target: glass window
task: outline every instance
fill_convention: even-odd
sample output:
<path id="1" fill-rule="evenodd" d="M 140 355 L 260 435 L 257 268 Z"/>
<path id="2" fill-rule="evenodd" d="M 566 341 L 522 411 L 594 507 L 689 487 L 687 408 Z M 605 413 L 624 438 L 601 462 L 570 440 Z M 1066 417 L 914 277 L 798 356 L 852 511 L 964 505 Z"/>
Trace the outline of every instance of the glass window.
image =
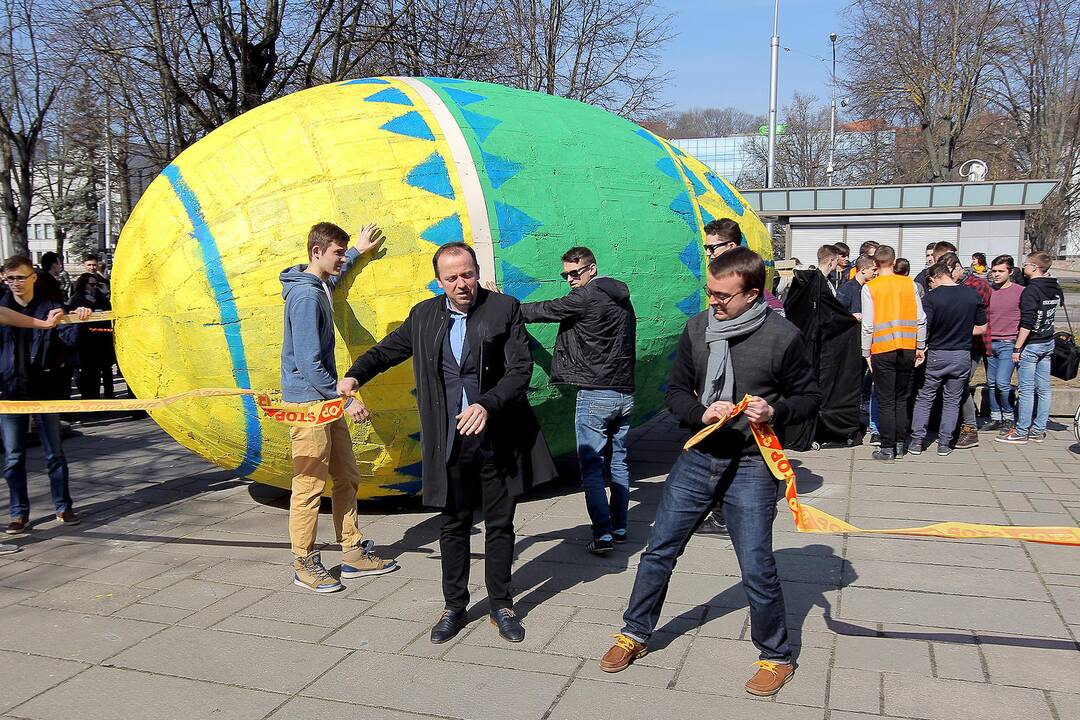
<path id="1" fill-rule="evenodd" d="M 47 224 L 43 227 L 45 227 L 45 239 L 50 239 L 48 240 L 54 239 L 54 224 Z"/>

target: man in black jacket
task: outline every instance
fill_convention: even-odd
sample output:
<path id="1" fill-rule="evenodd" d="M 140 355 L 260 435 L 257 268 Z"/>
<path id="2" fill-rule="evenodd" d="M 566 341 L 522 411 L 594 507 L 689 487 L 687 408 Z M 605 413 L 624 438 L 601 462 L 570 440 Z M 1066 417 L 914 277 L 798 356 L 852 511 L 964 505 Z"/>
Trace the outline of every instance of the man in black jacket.
<path id="1" fill-rule="evenodd" d="M 0 400 L 54 400 L 67 398 L 70 390 L 70 360 L 78 329 L 74 324 L 58 328 L 32 329 L 0 326 Z M 0 414 L 0 428 L 4 449 L 4 476 L 10 492 L 10 522 L 5 532 L 12 535 L 23 534 L 29 523 L 30 501 L 27 484 L 26 451 L 30 416 L 25 414 Z M 78 524 L 69 490 L 69 472 L 61 441 L 60 414 L 36 414 L 36 424 L 47 466 L 56 522 L 68 525 Z M 10 292 L 0 299 L 0 305 L 9 310 L 42 321 L 55 321 L 61 304 L 36 292 L 37 274 L 28 258 L 14 255 L 3 262 L 3 278 Z M 83 306 L 72 311 L 80 320 L 88 317 L 91 311 Z"/>
<path id="2" fill-rule="evenodd" d="M 510 581 L 514 542 L 513 521 L 517 497 L 530 487 L 555 477 L 554 463 L 526 396 L 533 365 L 518 300 L 479 288 L 479 267 L 473 249 L 462 242 L 443 244 L 432 258 L 436 279 L 445 294 L 417 303 L 401 325 L 356 360 L 337 387 L 342 396 L 353 392 L 380 374 L 412 357 L 421 427 L 423 504 L 441 508 L 443 519 L 440 541 L 445 608 L 431 631 L 432 643 L 447 642 L 464 627 L 469 596 L 470 537 L 475 500 L 481 500 L 485 525 L 485 578 L 493 623 L 503 638 L 514 643 L 524 639 L 525 631 L 512 608 Z M 368 419 L 368 410 L 356 401 L 346 410 L 356 422 Z"/>
<path id="3" fill-rule="evenodd" d="M 669 380 L 666 403 L 672 415 L 695 431 L 720 420 L 731 410 L 734 402 L 748 393 L 753 397 L 745 412 L 678 458 L 665 483 L 647 549 L 642 553 L 622 630 L 600 664 L 605 672 L 619 672 L 644 653 L 658 620 L 674 566 L 694 528 L 714 501 L 722 501 L 732 542 L 742 571 L 742 582 L 750 603 L 751 639 L 760 651 L 759 670 L 746 685 L 747 692 L 763 696 L 775 694 L 794 672 L 786 626 L 784 602 L 772 549 L 772 527 L 777 511 L 778 483 L 761 457 L 749 423 L 771 424 L 779 428 L 811 418 L 821 399 L 807 352 L 798 329 L 767 307 L 764 298 L 765 266 L 760 256 L 741 246 L 711 261 L 706 288 L 710 308 L 688 320 Z"/>
<path id="4" fill-rule="evenodd" d="M 595 256 L 587 247 L 573 247 L 562 255 L 563 271 L 561 275 L 572 288 L 566 296 L 553 300 L 521 304 L 521 311 L 526 323 L 543 322 L 560 322 L 551 365 L 550 383 L 577 386 L 575 428 L 582 484 L 592 525 L 593 541 L 586 547 L 590 553 L 601 555 L 611 552 L 615 543 L 626 541 L 630 482 L 625 443 L 634 409 L 636 318 L 627 284 L 609 277 L 599 276 Z M 608 469 L 611 479 L 610 502 L 605 490 L 605 446 L 610 441 L 612 449 Z"/>

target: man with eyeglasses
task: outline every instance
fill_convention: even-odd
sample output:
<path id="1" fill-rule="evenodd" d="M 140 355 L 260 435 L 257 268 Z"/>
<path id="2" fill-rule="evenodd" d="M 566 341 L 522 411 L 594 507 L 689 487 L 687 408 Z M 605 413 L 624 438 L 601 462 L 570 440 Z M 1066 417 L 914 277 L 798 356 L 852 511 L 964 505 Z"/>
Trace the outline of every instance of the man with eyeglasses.
<path id="1" fill-rule="evenodd" d="M 592 528 L 592 539 L 586 549 L 597 556 L 612 552 L 615 543 L 626 542 L 630 481 L 625 444 L 634 407 L 636 339 L 636 318 L 627 284 L 613 278 L 599 275 L 595 256 L 588 247 L 572 247 L 561 256 L 563 270 L 560 274 L 570 287 L 570 292 L 561 298 L 521 304 L 521 312 L 526 323 L 559 322 L 559 329 L 551 362 L 550 383 L 576 386 L 575 428 L 582 485 Z M 610 500 L 605 487 L 605 468 L 611 479 Z M 604 451 L 610 441 L 611 458 L 605 462 Z"/>
<path id="2" fill-rule="evenodd" d="M 0 398 L 7 400 L 52 400 L 65 398 L 69 392 L 70 372 L 65 365 L 77 338 L 77 325 L 31 329 L 2 326 L 0 332 Z M 23 534 L 29 525 L 30 503 L 27 485 L 26 452 L 30 416 L 22 414 L 0 414 L 0 427 L 4 448 L 4 474 L 10 493 L 10 522 L 5 531 L 9 535 Z M 69 491 L 69 470 L 62 448 L 59 414 L 38 414 L 34 416 L 47 466 L 56 522 L 66 526 L 79 523 Z M 14 255 L 3 262 L 3 278 L 10 291 L 0 301 L 2 307 L 46 323 L 58 321 L 60 304 L 34 292 L 38 277 L 29 258 Z M 72 313 L 80 319 L 86 319 L 92 311 L 79 306 Z"/>
<path id="3" fill-rule="evenodd" d="M 99 256 L 95 254 L 89 254 L 84 257 L 83 267 L 84 265 L 84 274 L 89 274 L 96 278 L 99 283 L 99 291 L 107 297 L 111 296 L 109 283 L 103 273 L 103 264 Z"/>
<path id="4" fill-rule="evenodd" d="M 792 649 L 787 633 L 784 601 L 772 548 L 773 523 L 777 512 L 778 482 L 762 458 L 749 423 L 770 424 L 781 430 L 786 424 L 807 421 L 818 409 L 821 399 L 807 349 L 797 328 L 767 307 L 763 299 L 766 271 L 762 257 L 740 246 L 710 261 L 705 291 L 710 307 L 687 321 L 669 380 L 666 401 L 670 413 L 695 432 L 726 417 L 736 400 L 748 394 L 752 397 L 745 412 L 679 456 L 667 477 L 646 550 L 641 555 L 622 630 L 599 664 L 603 672 L 619 672 L 644 653 L 659 619 L 673 569 L 699 519 L 713 503 L 722 502 L 750 607 L 751 640 L 760 652 L 757 672 L 745 685 L 748 693 L 760 696 L 774 695 L 793 676 Z"/>

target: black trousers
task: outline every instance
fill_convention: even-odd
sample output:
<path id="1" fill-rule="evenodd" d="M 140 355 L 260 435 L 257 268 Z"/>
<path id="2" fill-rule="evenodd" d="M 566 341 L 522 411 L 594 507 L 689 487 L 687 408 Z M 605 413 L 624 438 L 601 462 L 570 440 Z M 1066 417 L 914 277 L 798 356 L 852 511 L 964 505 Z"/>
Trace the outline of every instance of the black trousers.
<path id="1" fill-rule="evenodd" d="M 879 429 L 881 437 L 881 446 L 882 450 L 893 449 L 897 444 L 910 442 L 911 418 L 909 408 L 915 357 L 915 350 L 897 350 L 871 356 L 874 386 L 876 390 L 879 406 Z"/>
<path id="2" fill-rule="evenodd" d="M 442 579 L 445 607 L 452 610 L 465 609 L 469 602 L 470 535 L 474 522 L 474 507 L 481 506 L 485 525 L 485 580 L 491 611 L 513 606 L 510 582 L 515 537 L 513 523 L 517 500 L 510 494 L 505 478 L 497 469 L 489 450 L 475 437 L 464 438 L 457 436 L 447 465 L 448 487 L 447 502 L 442 511 L 443 523 L 440 536 L 440 549 L 442 561 Z"/>

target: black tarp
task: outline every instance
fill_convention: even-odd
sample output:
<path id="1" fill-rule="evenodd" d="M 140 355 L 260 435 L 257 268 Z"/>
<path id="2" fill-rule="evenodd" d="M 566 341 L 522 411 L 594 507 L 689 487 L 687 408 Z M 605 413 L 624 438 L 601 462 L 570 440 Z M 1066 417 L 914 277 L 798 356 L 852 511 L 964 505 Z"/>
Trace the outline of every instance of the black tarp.
<path id="1" fill-rule="evenodd" d="M 797 270 L 784 298 L 785 316 L 802 331 L 822 394 L 822 405 L 818 416 L 805 423 L 786 428 L 781 436 L 784 446 L 794 450 L 810 449 L 812 443 L 857 443 L 862 433 L 860 418 L 861 390 L 865 364 L 861 352 L 859 323 L 835 297 L 827 284 L 826 278 L 816 269 Z"/>

